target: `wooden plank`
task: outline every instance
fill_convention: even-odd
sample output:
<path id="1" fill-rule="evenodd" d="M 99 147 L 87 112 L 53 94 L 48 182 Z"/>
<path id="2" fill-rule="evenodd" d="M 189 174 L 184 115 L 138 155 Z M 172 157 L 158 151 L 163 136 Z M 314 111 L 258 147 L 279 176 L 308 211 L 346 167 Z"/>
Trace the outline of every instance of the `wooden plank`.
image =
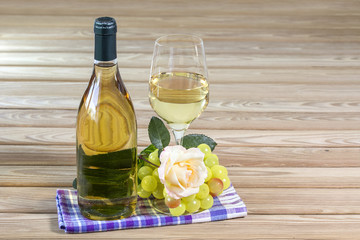
<path id="1" fill-rule="evenodd" d="M 1 9 L 0 13 L 5 14 L 38 15 L 83 16 L 119 15 L 120 13 L 124 16 L 205 16 L 254 15 L 259 14 L 277 16 L 283 14 L 303 15 L 307 16 L 311 15 L 324 14 L 329 16 L 340 15 L 358 15 L 357 9 L 360 5 L 356 0 L 339 2 L 335 1 L 327 1 L 325 4 L 322 0 L 300 2 L 296 1 L 285 1 L 279 0 L 270 2 L 260 1 L 222 1 L 221 8 L 217 2 L 199 1 L 195 2 L 191 1 L 184 1 L 180 4 L 175 2 L 171 3 L 164 1 L 149 2 L 144 0 L 138 1 L 135 5 L 131 0 L 123 1 L 120 5 L 108 0 L 101 3 L 102 4 L 91 1 L 83 1 L 74 3 L 70 0 L 66 0 L 59 2 L 55 2 L 50 5 L 44 0 L 35 0 L 30 6 L 25 0 L 17 0 L 9 2 L 1 2 Z M 173 11 L 180 8 L 187 11 Z M 142 5 L 142 8 L 137 7 Z"/>
<path id="2" fill-rule="evenodd" d="M 360 141 L 358 131 L 353 131 L 349 130 L 345 131 L 281 131 L 271 130 L 267 131 L 255 130 L 214 130 L 202 129 L 201 133 L 211 137 L 221 146 L 246 147 L 246 146 L 265 147 L 315 147 L 359 147 Z M 17 144 L 30 145 L 71 145 L 75 144 L 75 128 L 44 128 L 22 127 L 0 127 L 1 136 L 0 137 L 0 144 L 11 145 Z M 138 146 L 144 146 L 149 144 L 147 129 L 138 129 Z M 194 129 L 189 129 L 187 133 L 200 133 Z"/>
<path id="3" fill-rule="evenodd" d="M 11 186 L 33 186 L 56 187 L 68 187 L 72 186 L 72 182 L 76 175 L 76 167 L 74 166 L 16 166 L 2 166 L 1 169 L 0 186 L 10 187 Z"/>
<path id="4" fill-rule="evenodd" d="M 76 149 L 75 144 L 70 146 L 54 145 L 0 145 L 0 165 L 27 165 L 31 166 L 33 165 L 54 166 L 58 165 L 62 166 L 67 165 L 76 165 Z"/>
<path id="5" fill-rule="evenodd" d="M 351 101 L 360 101 L 360 84 L 338 85 L 326 84 L 286 84 L 266 83 L 262 84 L 248 83 L 232 83 L 230 87 L 229 84 L 213 83 L 210 82 L 210 93 L 211 91 L 210 105 L 212 100 L 216 101 L 223 100 L 233 100 L 235 103 L 241 101 L 259 101 L 263 99 L 270 101 L 317 101 L 320 103 L 323 101 L 338 101 L 342 102 Z M 25 81 L 23 82 L 0 82 L 0 94 L 5 97 L 39 97 L 65 97 L 69 99 L 78 98 L 77 106 L 88 84 L 84 82 L 31 82 Z M 133 100 L 148 100 L 148 81 L 142 82 L 126 82 L 125 84 Z"/>
<path id="6" fill-rule="evenodd" d="M 239 40 L 235 41 L 224 39 L 224 41 L 214 41 L 208 38 L 204 42 L 206 54 L 218 54 L 220 52 L 224 54 L 233 54 L 250 55 L 255 54 L 278 55 L 280 52 L 283 56 L 296 54 L 305 56 L 322 55 L 328 56 L 331 55 L 343 56 L 356 55 L 360 54 L 360 49 L 357 48 L 358 43 L 354 42 L 346 42 L 346 44 L 339 42 L 278 42 L 273 42 L 266 39 L 255 39 L 252 41 Z M 70 39 L 72 40 L 61 39 L 43 40 L 45 39 L 34 40 L 24 39 L 12 40 L 0 39 L 0 52 L 31 52 L 35 53 L 42 52 L 49 52 L 53 53 L 66 52 L 81 52 L 94 53 L 94 39 Z M 148 53 L 152 55 L 155 39 L 151 39 L 127 40 L 122 38 L 120 33 L 117 43 L 117 48 L 119 53 Z M 312 67 L 307 70 L 314 70 Z"/>
<path id="7" fill-rule="evenodd" d="M 360 115 L 357 113 L 326 113 L 283 113 L 271 112 L 267 113 L 249 112 L 237 112 L 205 111 L 191 125 L 191 129 L 211 129 L 244 130 L 356 130 L 360 129 Z M 0 127 L 76 127 L 77 110 L 43 109 L 0 109 Z M 137 111 L 137 122 L 139 128 L 147 128 L 151 117 L 156 115 L 155 111 Z M 217 124 L 213 125 L 216 120 Z"/>
<path id="8" fill-rule="evenodd" d="M 185 18 L 183 15 L 179 16 L 174 15 L 170 16 L 162 16 L 158 15 L 152 16 L 125 16 L 122 14 L 111 15 L 117 20 L 119 29 L 130 28 L 156 27 L 160 29 L 172 27 L 193 28 L 244 28 L 256 29 L 280 28 L 278 29 L 291 28 L 318 29 L 359 29 L 358 23 L 360 20 L 360 15 L 335 16 L 313 15 L 310 16 L 283 14 L 277 16 L 271 15 L 267 15 L 259 12 L 249 15 L 244 15 L 240 14 L 234 15 L 225 15 L 220 18 L 211 14 L 206 16 L 189 16 Z M 0 15 L 0 27 L 20 27 L 37 26 L 38 28 L 47 27 L 64 27 L 68 28 L 77 27 L 82 27 L 85 29 L 91 29 L 95 18 L 94 16 L 69 16 L 65 18 L 63 16 L 49 15 L 45 16 L 37 15 Z"/>
<path id="9" fill-rule="evenodd" d="M 227 84 L 210 84 L 211 97 L 210 103 L 206 111 L 217 111 L 278 112 L 358 112 L 360 96 L 360 85 L 356 84 L 348 85 L 329 85 L 319 84 L 315 85 L 301 84 L 260 84 L 242 83 L 229 85 Z M 79 102 L 88 84 L 79 82 L 39 82 L 0 82 L 0 108 L 36 108 L 59 109 L 77 109 Z M 151 110 L 150 106 L 146 97 L 148 89 L 147 82 L 140 83 L 134 82 L 125 83 L 131 95 L 136 110 Z"/>
<path id="10" fill-rule="evenodd" d="M 215 152 L 219 157 L 220 163 L 225 166 L 242 167 L 322 167 L 360 167 L 360 148 L 320 148 L 308 147 L 304 148 L 298 147 L 296 148 L 288 147 L 224 147 L 218 146 L 215 150 Z"/>
<path id="11" fill-rule="evenodd" d="M 301 101 L 287 100 L 289 101 L 271 100 L 264 99 L 256 101 L 236 100 L 222 100 L 212 99 L 205 111 L 232 112 L 238 112 L 239 114 L 242 112 L 261 112 L 266 113 L 270 112 L 287 113 L 291 112 L 304 113 L 326 113 L 333 112 L 341 114 L 346 113 L 358 113 L 359 111 L 360 101 L 306 101 L 308 100 Z M 77 109 L 81 98 L 81 94 L 77 97 L 53 96 L 4 96 L 0 95 L 0 108 L 11 109 L 23 109 L 27 108 L 34 109 Z M 132 97 L 133 104 L 136 111 L 151 111 L 151 108 L 147 99 L 141 98 L 137 99 Z M 133 92 L 129 91 L 131 96 Z M 29 92 L 24 92 L 25 94 Z"/>
<path id="12" fill-rule="evenodd" d="M 355 68 L 360 66 L 357 60 L 358 55 L 351 54 L 349 55 L 341 55 L 337 56 L 333 54 L 329 55 L 321 55 L 303 56 L 295 54 L 291 55 L 273 54 L 275 55 L 263 54 L 251 54 L 251 55 L 214 53 L 215 54 L 206 54 L 206 63 L 209 68 L 222 68 L 226 69 L 231 68 L 257 67 L 261 66 L 270 67 L 282 67 L 286 68 L 303 67 L 348 67 Z M 0 66 L 53 66 L 80 67 L 90 67 L 93 63 L 93 53 L 75 53 L 71 52 L 67 53 L 60 53 L 40 52 L 36 54 L 29 52 L 0 52 Z M 118 53 L 118 62 L 119 66 L 128 68 L 133 67 L 150 69 L 152 53 Z"/>
<path id="13" fill-rule="evenodd" d="M 282 214 L 360 214 L 360 198 L 359 189 L 326 189 L 312 188 L 308 189 L 288 188 L 277 189 L 271 188 L 238 188 L 237 191 L 247 206 L 249 214 L 269 214 L 273 215 Z"/>
<path id="14" fill-rule="evenodd" d="M 360 193 L 359 189 L 330 189 L 308 188 L 301 189 L 287 188 L 237 188 L 236 190 L 246 204 L 249 214 L 253 215 L 264 214 L 280 215 L 285 214 L 299 214 L 303 215 L 308 214 L 327 214 L 360 214 Z M 42 187 L 0 187 L 0 193 L 2 197 L 0 208 L 0 213 L 56 213 L 56 206 L 54 203 L 54 197 L 56 194 L 56 188 Z"/>
<path id="15" fill-rule="evenodd" d="M 203 133 L 208 136 L 212 136 L 219 145 L 228 146 L 286 146 L 288 147 L 293 146 L 302 147 L 306 146 L 311 147 L 324 147 L 328 146 L 335 147 L 359 147 L 360 140 L 359 135 L 356 131 L 270 131 L 233 130 L 204 130 Z"/>
<path id="16" fill-rule="evenodd" d="M 85 86 L 88 83 L 92 73 L 92 67 L 93 63 L 89 61 L 89 67 L 38 67 L 26 66 L 22 67 L 12 66 L 0 66 L 0 80 L 3 81 L 46 81 L 75 82 L 82 82 Z M 121 75 L 125 83 L 132 82 L 138 82 L 147 83 L 149 76 L 149 68 L 125 68 L 120 66 Z M 230 74 L 228 76 L 231 80 Z"/>
<path id="17" fill-rule="evenodd" d="M 77 110 L 64 110 L 56 109 L 52 110 L 44 109 L 46 110 L 22 109 L 0 109 L 0 127 L 12 127 L 16 126 L 23 127 L 70 127 L 74 128 L 76 126 Z"/>
<path id="18" fill-rule="evenodd" d="M 284 187 L 291 188 L 360 188 L 360 177 L 359 172 L 360 168 L 306 168 L 262 168 L 256 167 L 252 168 L 246 167 L 228 167 L 229 176 L 233 184 L 236 188 L 280 188 Z M 76 166 L 1 166 L 2 174 L 0 177 L 0 187 L 11 187 L 15 186 L 22 187 L 70 187 L 76 175 Z"/>
<path id="19" fill-rule="evenodd" d="M 218 156 L 222 165 L 230 167 L 360 167 L 359 157 L 360 153 L 360 148 L 303 148 L 299 147 L 295 148 L 287 147 L 227 147 L 217 146 L 215 152 Z M 52 145 L 0 145 L 0 165 L 40 165 L 57 166 L 76 165 L 75 152 L 75 145 L 64 146 Z M 145 147 L 139 146 L 138 150 L 140 151 Z"/>
<path id="20" fill-rule="evenodd" d="M 5 187 L 1 188 L 0 186 L 0 193 L 2 197 L 0 207 L 0 212 L 5 212 L 28 213 L 57 213 L 55 200 L 56 192 L 56 188 L 38 187 Z"/>
<path id="21" fill-rule="evenodd" d="M 107 238 L 126 239 L 142 239 L 165 240 L 170 236 L 175 239 L 201 239 L 204 235 L 208 239 L 271 239 L 275 240 L 282 239 L 293 239 L 336 240 L 340 239 L 345 240 L 353 240 L 356 236 L 360 235 L 360 215 L 294 215 L 250 215 L 246 217 L 234 219 L 223 222 L 215 222 L 200 224 L 193 224 L 179 225 L 175 227 L 169 227 L 137 229 L 122 231 L 123 230 L 89 234 L 78 234 L 75 238 L 92 239 Z M 24 238 L 73 239 L 75 236 L 71 234 L 66 234 L 61 230 L 58 229 L 57 214 L 28 214 L 0 213 L 0 229 L 2 232 L 1 238 L 12 239 Z M 26 228 L 19 229 L 19 222 L 23 223 Z M 221 231 L 214 231 L 214 229 L 221 229 Z"/>
<path id="22" fill-rule="evenodd" d="M 360 153 L 360 148 L 304 148 L 298 147 L 294 148 L 290 147 L 230 147 L 217 146 L 214 153 L 219 156 L 220 164 L 229 167 L 360 167 L 360 163 L 359 159 Z M 75 150 L 75 144 L 70 146 L 54 145 L 0 145 L 0 165 L 24 165 L 63 166 L 72 166 L 76 165 Z M 145 147 L 139 146 L 138 150 L 139 152 Z"/>
<path id="23" fill-rule="evenodd" d="M 55 145 L 53 144 L 62 145 L 75 145 L 75 128 L 32 128 L 28 127 L 18 128 L 8 128 L 4 127 L 0 131 L 2 134 L 0 144 L 34 144 Z"/>
<path id="24" fill-rule="evenodd" d="M 360 169 L 356 168 L 239 168 L 233 167 L 235 168 L 228 168 L 229 172 L 229 176 L 232 182 L 235 187 L 265 188 L 272 187 L 294 187 L 298 188 L 307 187 L 315 188 L 319 187 L 334 188 L 357 188 L 360 184 L 360 177 L 358 173 Z"/>
<path id="25" fill-rule="evenodd" d="M 227 69 L 209 68 L 209 80 L 210 84 L 216 83 L 223 84 L 245 84 L 243 83 L 259 84 L 263 83 L 268 84 L 307 84 L 312 85 L 316 84 L 329 85 L 354 85 L 358 84 L 358 77 L 360 73 L 360 69 L 350 68 L 318 68 L 314 67 L 302 68 L 297 67 L 287 69 L 275 67 L 255 67 Z M 15 66 L 0 66 L 0 81 L 42 81 L 81 82 L 88 83 L 92 72 L 92 67 L 90 64 L 89 67 L 53 67 Z M 138 82 L 147 83 L 149 77 L 150 69 L 146 68 L 127 68 L 120 66 L 121 75 L 125 83 L 132 82 Z"/>
<path id="26" fill-rule="evenodd" d="M 261 29 L 255 28 L 251 29 L 241 28 L 237 29 L 233 28 L 211 28 L 211 32 L 206 28 L 181 28 L 181 34 L 192 34 L 200 36 L 206 41 L 249 41 L 261 39 L 273 42 L 314 43 L 349 43 L 357 43 L 360 41 L 359 36 L 360 30 L 358 29 L 332 29 L 312 29 L 290 28 L 271 28 Z M 5 31 L 1 33 L 1 39 L 12 40 L 49 40 L 53 39 L 70 40 L 86 39 L 89 40 L 93 39 L 94 34 L 90 24 L 89 28 L 77 27 L 68 28 L 54 27 L 31 28 L 23 27 L 1 27 Z M 117 36 L 122 39 L 131 40 L 154 40 L 161 36 L 169 34 L 177 34 L 180 32 L 176 26 L 169 28 L 159 28 L 155 27 L 149 28 L 125 28 L 121 29 L 121 34 Z"/>

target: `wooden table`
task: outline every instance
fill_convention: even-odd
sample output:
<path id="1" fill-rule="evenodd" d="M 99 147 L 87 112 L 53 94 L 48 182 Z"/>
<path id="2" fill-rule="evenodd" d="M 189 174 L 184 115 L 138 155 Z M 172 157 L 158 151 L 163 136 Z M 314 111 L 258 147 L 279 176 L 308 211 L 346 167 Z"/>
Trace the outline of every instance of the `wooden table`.
<path id="1" fill-rule="evenodd" d="M 360 27 L 360 2 L 355 0 L 332 1 L 232 0 L 215 1 L 205 0 L 173 1 L 159 0 L 85 1 L 0 0 L 0 238 L 69 238 L 186 239 L 360 239 Z M 154 114 L 147 101 L 147 84 L 154 39 L 162 35 L 173 33 L 188 33 L 200 35 L 205 42 L 211 87 L 210 104 L 201 117 L 192 124 L 190 132 L 207 134 L 219 142 L 216 151 L 222 163 L 228 167 L 233 184 L 247 205 L 249 214 L 246 218 L 212 223 L 75 235 L 68 235 L 58 229 L 55 202 L 56 188 L 70 188 L 75 174 L 75 121 L 78 105 L 91 75 L 93 56 L 93 21 L 97 16 L 113 15 L 118 21 L 118 56 L 120 71 L 133 100 L 138 117 L 140 149 L 149 144 L 146 128 L 149 120 Z"/>

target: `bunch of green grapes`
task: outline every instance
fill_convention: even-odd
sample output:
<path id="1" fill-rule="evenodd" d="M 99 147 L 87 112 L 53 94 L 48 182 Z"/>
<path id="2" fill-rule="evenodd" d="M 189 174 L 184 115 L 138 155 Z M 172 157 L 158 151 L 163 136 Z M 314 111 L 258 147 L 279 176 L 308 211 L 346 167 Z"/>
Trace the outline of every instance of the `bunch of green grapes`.
<path id="1" fill-rule="evenodd" d="M 139 169 L 138 176 L 142 183 L 138 187 L 138 195 L 143 198 L 147 198 L 151 196 L 151 194 L 158 199 L 164 199 L 166 205 L 173 216 L 180 216 L 186 212 L 191 213 L 197 212 L 201 209 L 205 210 L 209 209 L 213 206 L 214 200 L 213 198 L 219 195 L 230 186 L 227 169 L 223 166 L 219 164 L 219 160 L 217 156 L 211 152 L 211 148 L 205 144 L 201 144 L 197 147 L 205 154 L 204 161 L 207 171 L 207 177 L 204 184 L 201 185 L 198 193 L 179 199 L 175 199 L 169 196 L 168 195 L 163 185 L 160 181 L 158 173 L 158 168 L 153 165 L 159 166 L 160 162 L 158 156 L 158 150 L 157 150 L 150 154 L 148 161 L 153 164 L 148 163 Z"/>
<path id="2" fill-rule="evenodd" d="M 138 171 L 138 178 L 139 178 L 141 182 L 138 186 L 137 192 L 140 197 L 143 198 L 147 198 L 151 196 L 151 193 L 155 198 L 159 199 L 163 199 L 164 197 L 163 193 L 164 187 L 164 186 L 160 181 L 158 172 L 158 168 L 160 165 L 160 161 L 158 155 L 158 149 L 157 149 L 149 155 L 148 160 L 150 162 L 145 162 L 144 166 L 141 167 Z"/>

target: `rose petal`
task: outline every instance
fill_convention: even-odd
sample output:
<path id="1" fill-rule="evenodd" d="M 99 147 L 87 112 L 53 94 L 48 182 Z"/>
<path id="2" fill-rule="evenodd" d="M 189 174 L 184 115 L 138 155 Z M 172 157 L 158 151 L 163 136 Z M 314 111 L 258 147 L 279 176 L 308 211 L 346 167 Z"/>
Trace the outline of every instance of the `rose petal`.
<path id="1" fill-rule="evenodd" d="M 173 169 L 180 184 L 185 188 L 187 184 L 188 180 L 188 175 L 192 173 L 191 171 L 187 170 L 187 167 L 182 167 L 178 165 L 174 165 L 172 169 Z"/>
<path id="2" fill-rule="evenodd" d="M 181 185 L 174 170 L 174 168 L 171 168 L 169 173 L 170 174 L 166 175 L 165 179 L 168 184 L 172 185 L 181 186 Z"/>
<path id="3" fill-rule="evenodd" d="M 185 197 L 187 197 L 191 195 L 195 194 L 199 192 L 199 187 L 195 187 L 197 188 L 188 188 L 177 194 L 180 198 Z"/>
<path id="4" fill-rule="evenodd" d="M 187 150 L 181 155 L 179 160 L 177 161 L 182 161 L 190 159 L 195 160 L 203 160 L 205 155 L 205 154 L 200 151 L 200 149 L 196 148 L 191 148 Z"/>

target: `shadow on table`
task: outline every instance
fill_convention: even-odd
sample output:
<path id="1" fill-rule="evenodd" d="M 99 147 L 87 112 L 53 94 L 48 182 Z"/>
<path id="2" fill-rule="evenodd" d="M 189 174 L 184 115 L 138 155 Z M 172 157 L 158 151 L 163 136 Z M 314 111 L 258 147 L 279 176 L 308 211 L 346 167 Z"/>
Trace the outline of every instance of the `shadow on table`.
<path id="1" fill-rule="evenodd" d="M 57 216 L 53 217 L 50 217 L 50 221 L 49 219 L 50 225 L 50 231 L 55 233 L 64 234 L 65 234 L 65 231 L 60 229 L 59 230 L 58 220 Z"/>

